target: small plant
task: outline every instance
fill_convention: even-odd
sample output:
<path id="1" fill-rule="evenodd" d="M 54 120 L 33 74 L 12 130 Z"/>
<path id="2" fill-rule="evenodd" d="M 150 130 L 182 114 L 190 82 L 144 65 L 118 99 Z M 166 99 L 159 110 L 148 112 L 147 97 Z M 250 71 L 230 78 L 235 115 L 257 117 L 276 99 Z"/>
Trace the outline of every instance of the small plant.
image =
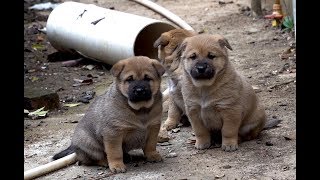
<path id="1" fill-rule="evenodd" d="M 288 16 L 284 17 L 282 24 L 284 26 L 284 30 L 286 30 L 290 32 L 293 30 L 294 26 L 294 21 L 292 17 L 291 16 Z"/>

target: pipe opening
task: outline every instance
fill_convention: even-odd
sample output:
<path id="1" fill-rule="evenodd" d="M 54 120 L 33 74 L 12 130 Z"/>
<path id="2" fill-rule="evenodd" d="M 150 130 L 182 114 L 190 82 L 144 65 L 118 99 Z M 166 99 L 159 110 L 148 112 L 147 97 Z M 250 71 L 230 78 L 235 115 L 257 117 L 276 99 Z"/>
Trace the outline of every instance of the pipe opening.
<path id="1" fill-rule="evenodd" d="M 158 59 L 158 48 L 153 48 L 153 43 L 160 37 L 162 33 L 175 29 L 175 27 L 169 24 L 157 22 L 156 23 L 150 24 L 143 28 L 139 33 L 136 38 L 134 45 L 134 55 L 137 56 L 146 56 L 153 59 Z"/>

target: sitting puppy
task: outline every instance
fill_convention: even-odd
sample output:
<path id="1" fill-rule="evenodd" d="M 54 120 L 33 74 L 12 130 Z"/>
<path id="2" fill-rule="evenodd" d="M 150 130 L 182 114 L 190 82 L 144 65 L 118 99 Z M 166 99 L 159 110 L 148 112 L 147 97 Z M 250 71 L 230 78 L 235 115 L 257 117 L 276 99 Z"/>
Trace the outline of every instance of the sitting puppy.
<path id="1" fill-rule="evenodd" d="M 148 161 L 162 161 L 160 154 L 156 150 L 157 138 L 161 124 L 162 110 L 162 96 L 160 89 L 161 77 L 165 71 L 162 65 L 156 60 L 141 56 L 121 60 L 112 67 L 111 72 L 115 79 L 105 94 L 97 98 L 89 108 L 83 118 L 76 127 L 74 133 L 71 144 L 67 149 L 55 155 L 52 159 L 58 159 L 74 152 L 76 153 L 76 158 L 81 164 L 90 165 L 94 165 L 109 166 L 110 170 L 117 173 L 127 171 L 123 161 L 123 154 L 133 149 L 142 148 L 145 156 Z"/>
<path id="2" fill-rule="evenodd" d="M 179 51 L 177 47 L 179 46 L 186 37 L 190 37 L 196 35 L 196 32 L 183 29 L 175 29 L 164 33 L 162 33 L 160 37 L 155 41 L 154 46 L 156 48 L 158 48 L 158 57 L 160 61 L 163 65 L 168 75 L 168 86 L 169 90 L 168 107 L 169 105 L 168 112 L 168 116 L 163 125 L 163 129 L 170 130 L 176 127 L 179 123 L 182 115 L 185 115 L 185 109 L 181 91 L 180 79 L 183 72 L 180 65 L 180 61 L 181 51 Z M 164 133 L 160 133 L 160 135 Z"/>
<path id="3" fill-rule="evenodd" d="M 183 69 L 183 73 L 181 83 L 181 87 L 187 115 L 195 134 L 196 139 L 195 148 L 201 149 L 209 148 L 211 144 L 211 133 L 216 130 L 221 131 L 222 140 L 222 144 L 221 148 L 225 151 L 234 151 L 238 149 L 238 136 L 243 140 L 249 140 L 257 137 L 260 132 L 266 126 L 266 114 L 264 108 L 260 103 L 252 87 L 243 76 L 237 72 L 228 58 L 227 48 L 232 50 L 227 40 L 223 37 L 219 35 L 214 35 L 203 34 L 186 38 L 179 48 L 182 52 L 181 63 Z"/>

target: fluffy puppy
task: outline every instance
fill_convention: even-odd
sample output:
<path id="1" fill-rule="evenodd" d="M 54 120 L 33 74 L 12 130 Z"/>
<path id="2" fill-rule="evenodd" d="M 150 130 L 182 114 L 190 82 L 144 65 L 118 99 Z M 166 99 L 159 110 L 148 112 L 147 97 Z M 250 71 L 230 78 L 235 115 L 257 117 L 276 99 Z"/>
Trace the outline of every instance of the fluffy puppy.
<path id="1" fill-rule="evenodd" d="M 181 64 L 183 69 L 183 73 L 181 83 L 181 89 L 186 109 L 186 113 L 195 133 L 196 140 L 195 147 L 199 149 L 209 148 L 211 144 L 211 133 L 216 130 L 221 131 L 222 140 L 222 144 L 221 148 L 226 151 L 234 151 L 238 149 L 238 143 L 239 137 L 244 140 L 249 140 L 257 137 L 261 130 L 265 127 L 266 121 L 266 114 L 264 108 L 258 99 L 252 87 L 244 77 L 236 71 L 234 67 L 228 58 L 227 49 L 233 50 L 225 38 L 219 35 L 202 34 L 195 36 L 186 38 L 179 48 L 182 50 Z"/>
<path id="2" fill-rule="evenodd" d="M 108 166 L 111 171 L 117 173 L 126 171 L 126 167 L 123 161 L 123 154 L 133 149 L 142 148 L 145 156 L 148 161 L 161 161 L 161 155 L 156 151 L 157 137 L 160 128 L 162 112 L 162 96 L 160 89 L 161 77 L 165 71 L 162 65 L 156 60 L 141 56 L 121 60 L 112 67 L 111 72 L 114 77 L 114 81 L 110 86 L 106 93 L 97 98 L 88 109 L 84 117 L 78 124 L 75 129 L 71 144 L 67 149 L 55 155 L 52 159 L 58 159 L 72 153 L 76 152 L 76 159 L 82 164 Z"/>
<path id="3" fill-rule="evenodd" d="M 167 81 L 169 91 L 168 106 L 168 116 L 163 125 L 163 129 L 170 130 L 176 127 L 179 123 L 182 116 L 185 115 L 185 109 L 183 100 L 181 92 L 181 86 L 179 81 L 181 80 L 181 76 L 183 73 L 182 69 L 180 65 L 181 51 L 179 51 L 178 47 L 186 37 L 190 37 L 196 35 L 196 32 L 183 29 L 175 29 L 164 33 L 162 33 L 160 37 L 155 41 L 154 46 L 156 48 L 158 48 L 158 57 L 160 61 L 163 65 L 168 75 L 168 83 Z"/>

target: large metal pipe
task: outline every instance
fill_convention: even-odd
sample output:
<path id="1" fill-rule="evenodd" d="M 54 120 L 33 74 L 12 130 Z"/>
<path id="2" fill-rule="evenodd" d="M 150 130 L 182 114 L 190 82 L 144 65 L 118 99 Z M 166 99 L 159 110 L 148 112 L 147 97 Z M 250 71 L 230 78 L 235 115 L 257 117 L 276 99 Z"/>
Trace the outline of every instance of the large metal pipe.
<path id="1" fill-rule="evenodd" d="M 60 51 L 75 51 L 86 57 L 112 65 L 116 63 L 118 60 L 128 58 L 128 57 L 141 55 L 156 59 L 158 51 L 153 45 L 154 41 L 164 32 L 174 29 L 175 27 L 168 23 L 157 20 L 136 15 L 103 8 L 92 4 L 86 4 L 74 2 L 64 2 L 56 7 L 49 15 L 46 26 L 47 36 L 49 41 L 53 47 Z"/>

